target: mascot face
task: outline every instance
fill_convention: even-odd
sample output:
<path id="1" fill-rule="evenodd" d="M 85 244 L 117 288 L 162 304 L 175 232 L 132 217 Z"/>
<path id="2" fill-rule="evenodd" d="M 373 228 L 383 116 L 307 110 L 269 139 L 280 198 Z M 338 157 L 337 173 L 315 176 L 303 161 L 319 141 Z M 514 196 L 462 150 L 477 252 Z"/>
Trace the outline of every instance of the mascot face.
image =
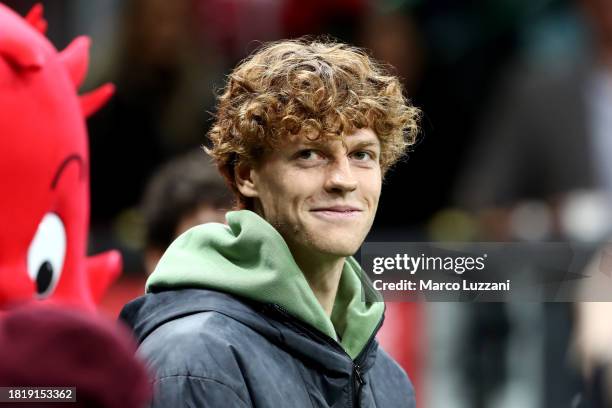
<path id="1" fill-rule="evenodd" d="M 87 72 L 89 39 L 79 36 L 60 54 L 43 35 L 46 25 L 40 5 L 35 6 L 25 20 L 0 3 L 0 309 L 6 305 L 36 299 L 85 307 L 91 309 L 120 270 L 121 259 L 115 251 L 90 258 L 85 257 L 89 216 L 89 159 L 85 118 L 105 103 L 113 92 L 112 85 L 105 85 L 83 96 L 76 93 Z"/>

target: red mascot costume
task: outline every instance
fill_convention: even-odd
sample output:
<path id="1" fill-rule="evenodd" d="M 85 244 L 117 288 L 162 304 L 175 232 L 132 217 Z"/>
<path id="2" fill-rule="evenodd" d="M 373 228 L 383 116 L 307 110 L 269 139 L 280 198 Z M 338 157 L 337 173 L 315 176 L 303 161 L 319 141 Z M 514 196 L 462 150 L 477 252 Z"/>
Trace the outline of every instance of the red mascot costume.
<path id="1" fill-rule="evenodd" d="M 101 107 L 113 93 L 113 86 L 108 84 L 80 97 L 76 91 L 87 73 L 89 38 L 79 36 L 61 53 L 45 38 L 46 22 L 42 16 L 42 6 L 36 5 L 24 19 L 0 3 L 0 282 L 0 309 L 35 299 L 93 310 L 106 289 L 121 271 L 121 256 L 114 251 L 87 258 L 86 253 L 89 213 L 89 157 L 85 118 Z"/>

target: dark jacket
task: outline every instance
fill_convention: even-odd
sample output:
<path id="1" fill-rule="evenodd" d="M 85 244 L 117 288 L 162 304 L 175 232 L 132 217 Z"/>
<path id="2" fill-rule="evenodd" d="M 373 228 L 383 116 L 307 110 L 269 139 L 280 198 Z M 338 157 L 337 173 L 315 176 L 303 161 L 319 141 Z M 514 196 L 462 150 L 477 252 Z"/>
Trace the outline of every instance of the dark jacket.
<path id="1" fill-rule="evenodd" d="M 392 408 L 415 407 L 414 390 L 406 374 L 374 340 L 377 328 L 368 343 L 354 360 L 346 353 L 337 341 L 311 326 L 293 317 L 277 304 L 256 302 L 217 291 L 204 289 L 184 289 L 150 293 L 131 302 L 122 310 L 121 317 L 134 331 L 140 344 L 139 352 L 151 365 L 155 372 L 154 385 L 156 390 L 152 407 L 292 407 L 387 407 Z"/>

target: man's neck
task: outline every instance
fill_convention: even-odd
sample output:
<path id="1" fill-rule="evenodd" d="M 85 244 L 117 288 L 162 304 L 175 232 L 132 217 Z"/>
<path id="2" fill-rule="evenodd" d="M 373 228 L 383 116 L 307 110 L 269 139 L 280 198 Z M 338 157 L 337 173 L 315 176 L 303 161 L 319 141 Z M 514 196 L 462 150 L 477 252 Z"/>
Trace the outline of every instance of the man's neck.
<path id="1" fill-rule="evenodd" d="M 304 275 L 315 296 L 329 317 L 331 315 L 345 261 L 345 257 L 330 256 L 318 257 L 311 254 L 304 254 L 294 253 L 294 258 Z"/>

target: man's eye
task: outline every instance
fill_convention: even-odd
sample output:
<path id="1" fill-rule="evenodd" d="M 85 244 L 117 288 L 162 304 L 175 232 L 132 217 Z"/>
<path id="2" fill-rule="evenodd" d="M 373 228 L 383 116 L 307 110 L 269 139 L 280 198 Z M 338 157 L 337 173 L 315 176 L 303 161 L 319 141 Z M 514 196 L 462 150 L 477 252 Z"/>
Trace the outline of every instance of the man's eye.
<path id="1" fill-rule="evenodd" d="M 366 161 L 373 160 L 375 156 L 371 153 L 367 151 L 357 151 L 352 154 L 352 157 L 359 161 Z"/>
<path id="2" fill-rule="evenodd" d="M 320 155 L 317 151 L 310 149 L 306 149 L 308 150 L 303 150 L 299 152 L 298 151 L 297 157 L 302 160 L 317 160 L 322 158 L 321 153 Z"/>

